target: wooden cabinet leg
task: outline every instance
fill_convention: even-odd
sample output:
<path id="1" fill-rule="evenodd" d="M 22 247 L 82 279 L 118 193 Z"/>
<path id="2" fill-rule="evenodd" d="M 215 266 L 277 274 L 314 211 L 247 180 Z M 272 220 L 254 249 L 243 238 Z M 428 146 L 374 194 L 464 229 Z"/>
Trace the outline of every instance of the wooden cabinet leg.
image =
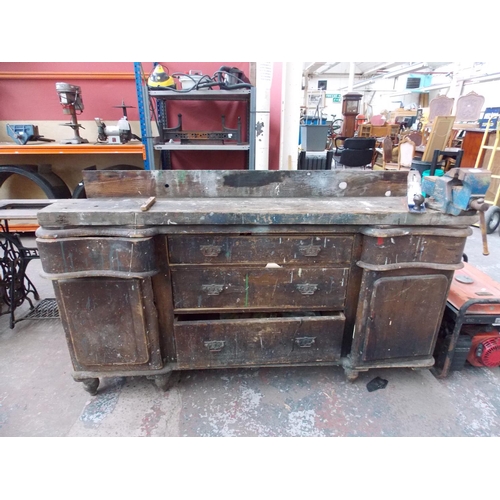
<path id="1" fill-rule="evenodd" d="M 157 388 L 163 391 L 167 391 L 170 385 L 170 381 L 172 373 L 173 372 L 170 372 L 162 375 L 154 376 L 154 381 Z"/>
<path id="2" fill-rule="evenodd" d="M 90 378 L 88 379 L 84 379 L 80 381 L 84 384 L 83 385 L 85 390 L 92 395 L 96 395 L 99 384 L 99 378 Z"/>
<path id="3" fill-rule="evenodd" d="M 348 368 L 344 368 L 344 370 L 346 377 L 349 382 L 352 382 L 357 379 L 358 375 L 359 375 L 359 371 L 350 369 Z"/>

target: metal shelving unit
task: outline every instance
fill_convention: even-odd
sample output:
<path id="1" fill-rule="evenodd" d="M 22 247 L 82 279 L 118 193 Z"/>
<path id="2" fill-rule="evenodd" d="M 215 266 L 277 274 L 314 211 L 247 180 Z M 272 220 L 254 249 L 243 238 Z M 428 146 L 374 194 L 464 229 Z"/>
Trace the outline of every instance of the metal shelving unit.
<path id="1" fill-rule="evenodd" d="M 149 165 L 149 169 L 154 169 L 154 150 L 165 152 L 170 151 L 200 151 L 205 150 L 230 151 L 247 151 L 247 167 L 250 171 L 255 169 L 255 133 L 256 117 L 255 88 L 232 90 L 195 90 L 187 92 L 175 92 L 168 90 L 151 90 L 145 85 L 141 63 L 134 63 L 139 106 L 139 114 L 141 122 L 141 131 L 146 150 L 146 155 L 148 159 L 144 161 Z M 200 143 L 194 144 L 174 142 L 155 143 L 151 133 L 151 109 L 165 110 L 167 101 L 241 101 L 247 103 L 247 139 L 238 143 L 233 142 L 219 143 L 207 142 L 207 144 Z M 163 118 L 159 110 L 158 115 L 159 123 Z M 146 129 L 149 124 L 149 130 Z"/>
<path id="2" fill-rule="evenodd" d="M 150 170 L 155 168 L 154 160 L 153 141 L 149 108 L 149 100 L 147 92 L 147 83 L 145 80 L 142 68 L 142 64 L 138 62 L 134 62 L 134 70 L 136 89 L 138 104 L 138 109 L 140 121 L 141 135 L 142 140 L 145 150 L 144 164 L 145 170 Z"/>

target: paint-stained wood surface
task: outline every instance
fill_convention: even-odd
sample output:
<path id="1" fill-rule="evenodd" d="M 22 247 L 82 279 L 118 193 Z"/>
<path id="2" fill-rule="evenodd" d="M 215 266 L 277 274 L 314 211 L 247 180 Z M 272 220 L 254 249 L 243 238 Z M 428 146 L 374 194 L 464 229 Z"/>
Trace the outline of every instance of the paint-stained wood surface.
<path id="1" fill-rule="evenodd" d="M 353 225 L 364 226 L 377 225 L 460 226 L 474 224 L 479 220 L 474 211 L 470 215 L 457 217 L 429 209 L 425 213 L 417 214 L 408 212 L 406 197 L 344 198 L 324 198 L 220 198 L 183 198 L 168 200 L 158 200 L 146 213 L 139 210 L 145 199 L 131 199 L 127 198 L 80 200 L 61 200 L 43 209 L 38 212 L 38 221 L 43 228 L 72 228 L 86 226 L 107 226 L 137 228 L 147 226 L 155 226 L 159 232 L 163 227 L 201 225 L 223 226 L 230 225 L 265 226 L 290 225 Z"/>
<path id="2" fill-rule="evenodd" d="M 68 343 L 74 366 L 78 369 L 99 369 L 107 371 L 115 369 L 157 369 L 163 366 L 159 344 L 159 336 L 150 280 L 102 278 L 82 278 L 78 279 L 63 280 L 55 282 L 55 288 L 59 309 L 67 337 Z"/>
<path id="3" fill-rule="evenodd" d="M 405 196 L 407 188 L 407 175 L 403 172 L 372 171 L 356 172 L 347 170 L 331 171 L 255 171 L 187 170 L 123 171 L 103 171 L 95 170 L 83 172 L 86 193 L 88 198 L 113 197 L 137 197 L 176 198 L 271 197 L 277 198 L 300 197 L 363 197 L 386 196 L 387 192 L 394 196 Z"/>
<path id="4" fill-rule="evenodd" d="M 266 236 L 268 235 L 249 236 L 194 235 L 190 237 L 176 235 L 168 236 L 169 256 L 170 264 L 226 264 L 251 262 L 265 265 L 269 263 L 283 266 L 289 264 L 317 265 L 333 263 L 346 266 L 351 262 L 353 235 Z"/>
<path id="5" fill-rule="evenodd" d="M 245 267 L 206 267 L 180 266 L 172 268 L 174 310 L 191 312 L 202 309 L 219 310 L 340 310 L 344 305 L 349 269 L 343 268 L 294 267 L 288 268 Z"/>
<path id="6" fill-rule="evenodd" d="M 334 315 L 320 316 L 299 316 L 259 319 L 229 319 L 206 321 L 177 321 L 174 326 L 179 368 L 198 368 L 236 366 L 322 362 L 335 362 L 340 360 L 343 329 L 345 319 L 342 313 Z"/>
<path id="7" fill-rule="evenodd" d="M 393 264 L 416 263 L 420 263 L 425 267 L 426 263 L 443 264 L 459 264 L 462 260 L 465 243 L 465 239 L 449 236 L 437 236 L 421 234 L 417 235 L 409 234 L 411 235 L 399 236 L 365 238 L 364 241 L 361 259 L 364 263 L 382 266 L 387 266 Z"/>
<path id="8" fill-rule="evenodd" d="M 366 330 L 361 351 L 361 358 L 363 362 L 383 361 L 398 359 L 421 357 L 431 357 L 435 344 L 436 337 L 443 311 L 443 306 L 449 286 L 449 282 L 446 276 L 440 275 L 406 276 L 387 276 L 383 275 L 376 278 L 370 285 L 372 294 L 359 326 L 363 325 Z"/>
<path id="9" fill-rule="evenodd" d="M 67 238 L 56 240 L 52 240 L 37 238 L 37 245 L 40 251 L 42 264 L 45 276 L 51 278 L 59 277 L 94 276 L 134 277 L 153 275 L 156 271 L 156 262 L 154 256 L 154 246 L 152 238 L 141 239 L 119 238 Z"/>

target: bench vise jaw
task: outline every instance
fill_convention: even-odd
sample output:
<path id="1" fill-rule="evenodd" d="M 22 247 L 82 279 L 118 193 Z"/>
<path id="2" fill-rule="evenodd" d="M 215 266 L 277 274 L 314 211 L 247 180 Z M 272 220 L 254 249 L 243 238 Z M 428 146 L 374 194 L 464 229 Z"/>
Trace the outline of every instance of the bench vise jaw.
<path id="1" fill-rule="evenodd" d="M 478 210 L 477 206 L 483 202 L 491 181 L 491 173 L 489 170 L 474 168 L 452 168 L 441 177 L 435 176 L 428 176 L 423 178 L 422 185 L 422 190 L 428 197 L 425 202 L 429 208 L 438 210 L 444 213 L 452 215 L 463 215 L 463 213 L 472 210 Z"/>

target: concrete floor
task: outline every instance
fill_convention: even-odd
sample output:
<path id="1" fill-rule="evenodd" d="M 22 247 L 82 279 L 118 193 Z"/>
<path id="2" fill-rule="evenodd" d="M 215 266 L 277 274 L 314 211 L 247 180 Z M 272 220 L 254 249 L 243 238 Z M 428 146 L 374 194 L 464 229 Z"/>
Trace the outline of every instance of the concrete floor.
<path id="1" fill-rule="evenodd" d="M 436 380 L 429 370 L 391 369 L 365 372 L 353 383 L 347 382 L 340 367 L 268 368 L 181 372 L 168 392 L 162 392 L 147 378 L 110 378 L 102 380 L 98 395 L 90 396 L 71 376 L 72 368 L 60 320 L 21 321 L 11 331 L 7 315 L 0 316 L 0 436 L 24 437 L 51 436 L 95 437 L 100 436 L 263 436 L 303 437 L 354 436 L 485 436 L 500 436 L 500 370 L 468 367 L 444 380 Z M 474 233 L 467 242 L 466 251 L 470 263 L 500 282 L 500 237 L 498 233 L 489 235 L 490 255 L 483 257 L 479 229 L 473 228 Z M 40 263 L 32 260 L 27 273 L 35 283 L 42 298 L 54 296 L 51 283 L 39 277 Z M 389 381 L 385 389 L 368 392 L 366 384 L 378 375 Z M 23 237 L 26 244 L 34 244 L 33 238 Z M 23 304 L 19 316 L 26 309 Z"/>

